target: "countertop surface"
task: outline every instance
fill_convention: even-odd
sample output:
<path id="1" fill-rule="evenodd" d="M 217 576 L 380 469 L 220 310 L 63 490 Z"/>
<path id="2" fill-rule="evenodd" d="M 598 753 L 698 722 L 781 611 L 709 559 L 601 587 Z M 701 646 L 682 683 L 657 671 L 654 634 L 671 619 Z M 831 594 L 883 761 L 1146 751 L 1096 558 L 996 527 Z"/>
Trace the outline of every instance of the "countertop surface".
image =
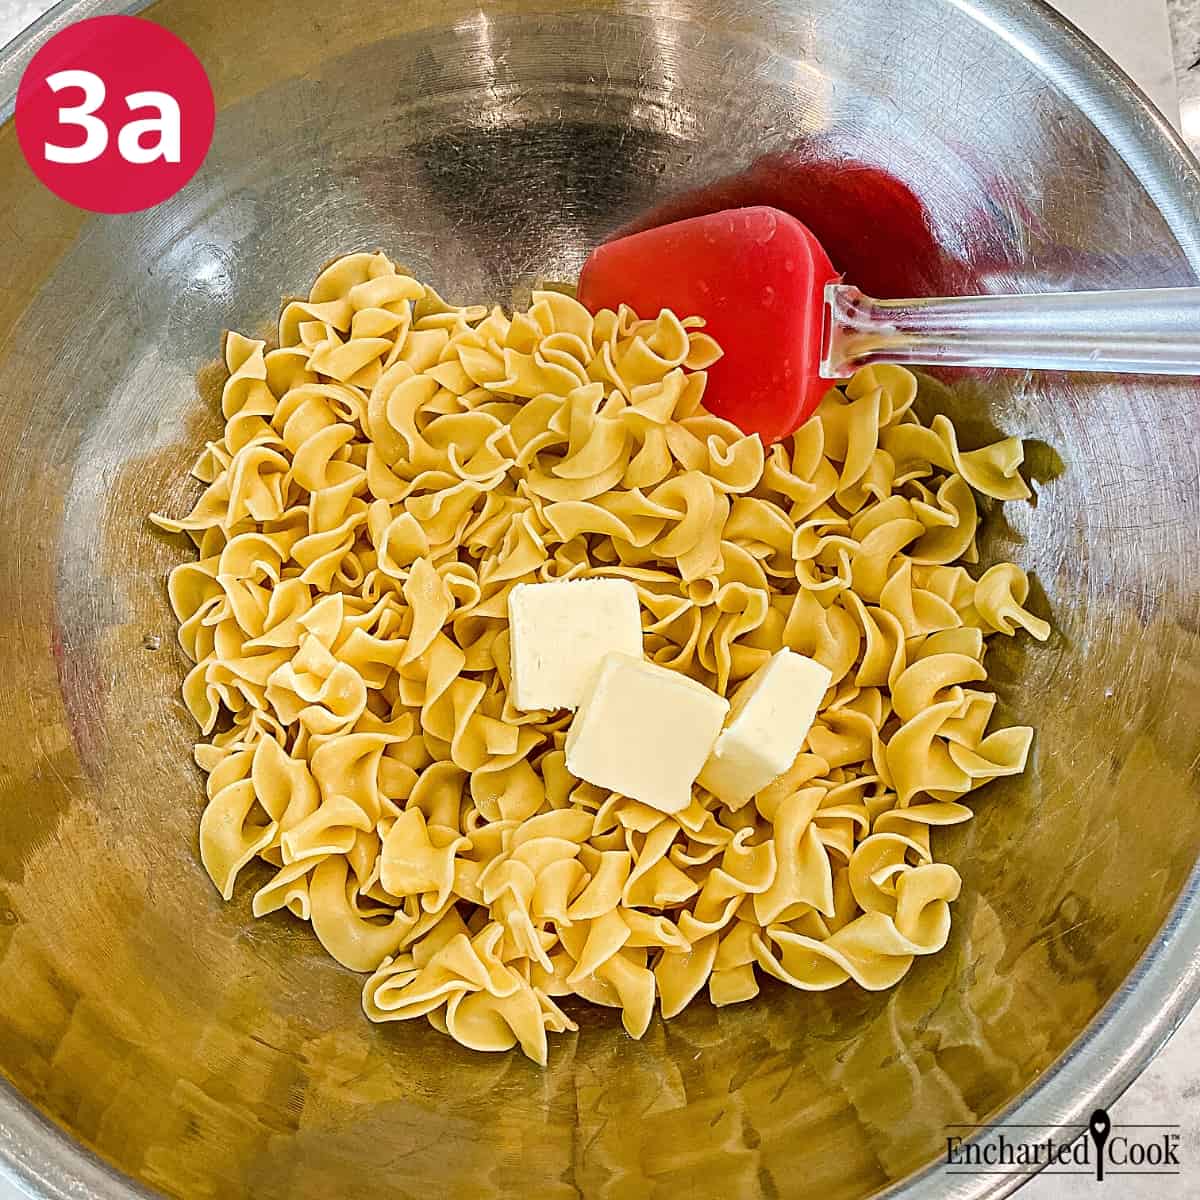
<path id="1" fill-rule="evenodd" d="M 1200 0 L 1049 0 L 1115 58 L 1179 128 L 1193 149 L 1200 153 Z M 1116 1200 L 1169 1200 L 1200 1195 L 1200 1006 L 1177 1031 L 1168 1045 L 1110 1112 L 1116 1124 L 1180 1124 L 1185 1173 L 1177 1178 L 1124 1177 Z M 1096 1182 L 1089 1177 L 1042 1174 L 1020 1190 L 1021 1200 L 1079 1200 L 1096 1195 Z M 0 0 L 0 44 L 6 42 L 51 5 L 41 0 Z M 0 1200 L 22 1200 L 1 1182 Z"/>

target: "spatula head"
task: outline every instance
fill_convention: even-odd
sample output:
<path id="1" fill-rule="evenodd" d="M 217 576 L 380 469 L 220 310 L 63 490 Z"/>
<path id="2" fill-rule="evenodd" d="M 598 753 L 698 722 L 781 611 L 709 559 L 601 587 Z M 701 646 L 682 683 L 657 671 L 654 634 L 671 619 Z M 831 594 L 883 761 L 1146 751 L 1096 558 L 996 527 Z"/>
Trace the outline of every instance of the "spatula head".
<path id="1" fill-rule="evenodd" d="M 721 211 L 654 228 L 601 245 L 589 257 L 580 276 L 578 296 L 591 311 L 627 304 L 643 317 L 651 318 L 667 307 L 682 317 L 696 314 L 706 319 L 706 329 L 722 347 L 725 355 L 709 369 L 704 404 L 708 409 L 771 444 L 797 429 L 811 414 L 830 385 L 819 376 L 825 284 L 838 278 L 822 247 L 805 225 L 778 209 L 760 206 Z"/>

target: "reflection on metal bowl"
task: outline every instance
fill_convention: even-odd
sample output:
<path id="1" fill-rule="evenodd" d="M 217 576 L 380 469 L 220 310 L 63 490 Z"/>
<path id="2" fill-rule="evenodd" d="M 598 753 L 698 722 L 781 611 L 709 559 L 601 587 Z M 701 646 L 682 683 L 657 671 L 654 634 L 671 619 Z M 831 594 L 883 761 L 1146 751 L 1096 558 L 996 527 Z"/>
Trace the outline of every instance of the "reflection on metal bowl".
<path id="1" fill-rule="evenodd" d="M 904 1197 L 997 1197 L 1012 1184 L 1004 1176 L 944 1174 L 945 1127 L 1009 1117 L 1031 1141 L 1050 1123 L 1080 1122 L 1131 1080 L 1200 990 L 1200 896 L 1191 873 L 1200 845 L 1198 393 L 1189 381 L 961 373 L 928 386 L 971 445 L 1000 430 L 1027 437 L 1038 500 L 988 524 L 982 553 L 1028 566 L 1057 630 L 1046 648 L 1016 643 L 993 653 L 1005 716 L 1038 726 L 1032 769 L 978 795 L 976 821 L 940 839 L 966 880 L 949 946 L 888 993 L 766 991 L 754 1004 L 716 1011 L 703 1002 L 634 1044 L 607 1011 L 579 1011 L 583 1032 L 557 1041 L 545 1072 L 518 1055 L 475 1056 L 421 1024 L 373 1028 L 359 1014 L 359 985 L 287 916 L 252 924 L 246 902 L 223 906 L 196 861 L 195 830 L 202 796 L 162 578 L 180 552 L 142 519 L 147 510 L 186 507 L 183 467 L 218 426 L 213 358 L 223 328 L 265 332 L 277 304 L 337 252 L 382 246 L 452 297 L 506 301 L 537 277 L 570 278 L 592 244 L 650 211 L 653 219 L 733 201 L 770 200 L 808 217 L 861 285 L 879 292 L 1190 285 L 1200 264 L 1200 170 L 1153 112 L 1087 43 L 1027 0 L 516 0 L 334 5 L 308 0 L 164 0 L 145 11 L 190 42 L 210 71 L 220 111 L 210 159 L 190 186 L 154 211 L 86 218 L 43 192 L 21 162 L 11 121 L 0 128 L 0 724 L 0 1169 L 38 1195 L 326 1198 L 333 1196 L 867 1197 L 893 1184 Z M 0 116 L 33 49 L 62 23 L 119 6 L 81 0 L 0 56 Z"/>

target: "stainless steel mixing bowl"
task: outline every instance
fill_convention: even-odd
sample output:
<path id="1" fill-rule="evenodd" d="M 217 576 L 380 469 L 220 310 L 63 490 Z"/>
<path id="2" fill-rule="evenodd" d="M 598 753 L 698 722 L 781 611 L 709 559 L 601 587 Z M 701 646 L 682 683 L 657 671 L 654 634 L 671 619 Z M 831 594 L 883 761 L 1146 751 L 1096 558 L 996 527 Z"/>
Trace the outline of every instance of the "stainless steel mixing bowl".
<path id="1" fill-rule="evenodd" d="M 1006 712 L 1039 727 L 1030 772 L 979 794 L 977 821 L 939 839 L 966 879 L 949 946 L 888 993 L 767 991 L 754 1004 L 714 1012 L 705 1001 L 635 1044 L 606 1011 L 581 1011 L 582 1033 L 557 1040 L 545 1072 L 517 1055 L 473 1056 L 422 1024 L 373 1028 L 359 1014 L 359 980 L 334 966 L 306 930 L 283 915 L 252 923 L 246 898 L 224 907 L 197 863 L 196 829 L 202 794 L 162 580 L 183 550 L 145 524 L 144 512 L 188 505 L 184 468 L 217 425 L 215 353 L 223 328 L 265 332 L 278 302 L 338 251 L 383 246 L 455 297 L 506 299 L 536 275 L 571 276 L 592 243 L 655 203 L 675 212 L 758 195 L 805 209 L 866 287 L 1038 289 L 1194 284 L 1200 261 L 1200 170 L 1112 64 L 1035 0 L 510 0 L 498 1 L 163 0 L 145 11 L 187 39 L 208 67 L 220 108 L 214 145 L 202 173 L 176 198 L 142 215 L 87 218 L 42 191 L 22 162 L 10 119 L 0 131 L 0 1076 L 0 1169 L 39 1196 L 334 1197 L 864 1197 L 894 1185 L 905 1197 L 998 1197 L 1018 1181 L 998 1175 L 951 1175 L 939 1162 L 948 1128 L 1008 1117 L 1028 1141 L 1117 1097 L 1187 1010 L 1199 987 L 1200 901 L 1193 867 L 1200 849 L 1200 517 L 1197 389 L 1191 381 L 973 374 L 930 392 L 974 441 L 999 428 L 1028 438 L 1038 501 L 989 520 L 984 557 L 1013 555 L 1031 569 L 1057 631 L 1049 645 L 1007 644 L 993 658 Z M 65 22 L 121 6 L 89 0 L 64 6 L 0 58 L 0 118 L 35 47 Z"/>

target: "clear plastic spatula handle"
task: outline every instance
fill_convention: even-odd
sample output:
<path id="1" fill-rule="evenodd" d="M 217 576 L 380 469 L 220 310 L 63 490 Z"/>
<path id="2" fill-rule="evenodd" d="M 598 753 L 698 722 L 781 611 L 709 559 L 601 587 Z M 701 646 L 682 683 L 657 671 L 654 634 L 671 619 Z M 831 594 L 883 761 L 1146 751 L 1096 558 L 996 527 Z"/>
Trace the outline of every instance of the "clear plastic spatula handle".
<path id="1" fill-rule="evenodd" d="M 871 363 L 994 367 L 1200 376 L 1200 287 L 1094 292 L 975 296 L 933 299 L 875 300 L 849 285 L 833 283 L 826 286 L 822 378 L 840 379 Z"/>

